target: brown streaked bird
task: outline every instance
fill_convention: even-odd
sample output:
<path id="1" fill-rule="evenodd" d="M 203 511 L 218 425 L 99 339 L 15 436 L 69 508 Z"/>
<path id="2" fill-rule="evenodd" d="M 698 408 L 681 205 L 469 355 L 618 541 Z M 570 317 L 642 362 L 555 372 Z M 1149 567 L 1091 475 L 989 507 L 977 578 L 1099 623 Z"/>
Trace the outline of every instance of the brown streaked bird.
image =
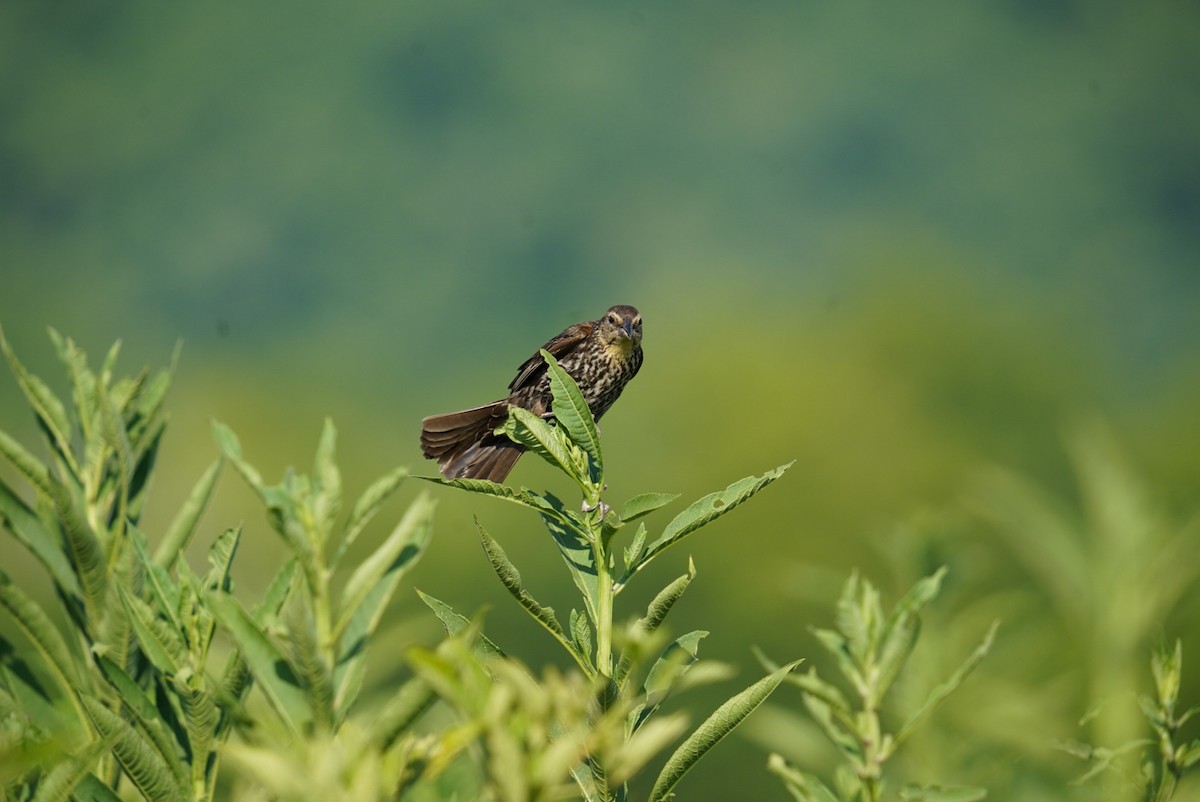
<path id="1" fill-rule="evenodd" d="M 447 478 L 472 478 L 503 482 L 525 448 L 494 432 L 506 422 L 509 406 L 518 406 L 544 417 L 550 418 L 552 397 L 547 366 L 539 350 L 521 365 L 511 383 L 507 397 L 475 408 L 425 418 L 422 423 L 421 446 L 425 457 L 438 460 L 440 472 Z M 637 309 L 627 305 L 612 306 L 599 320 L 574 324 L 542 346 L 575 381 L 596 421 L 608 410 L 642 365 L 642 319 Z"/>

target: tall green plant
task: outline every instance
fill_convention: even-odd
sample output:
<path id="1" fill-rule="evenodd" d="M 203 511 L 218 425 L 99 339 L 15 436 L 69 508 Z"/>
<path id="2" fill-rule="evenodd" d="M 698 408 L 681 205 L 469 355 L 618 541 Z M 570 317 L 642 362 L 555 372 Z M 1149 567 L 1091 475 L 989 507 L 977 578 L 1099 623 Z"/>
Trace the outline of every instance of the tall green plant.
<path id="1" fill-rule="evenodd" d="M 35 650 L 22 658 L 13 644 L 0 641 L 0 706 L 9 735 L 3 780 L 8 798 L 109 800 L 127 783 L 148 799 L 211 799 L 216 768 L 214 747 L 228 735 L 232 719 L 219 702 L 244 692 L 233 670 L 216 679 L 206 670 L 213 625 L 200 600 L 209 589 L 225 586 L 240 532 L 232 529 L 219 536 L 210 553 L 211 568 L 203 577 L 192 573 L 180 558 L 209 499 L 220 468 L 217 461 L 206 470 L 163 534 L 153 555 L 139 523 L 167 420 L 162 409 L 174 369 L 119 378 L 114 374 L 120 343 L 110 349 L 99 371 L 92 370 L 82 349 L 53 330 L 49 333 L 71 384 L 69 405 L 21 363 L 0 331 L 0 344 L 18 384 L 32 408 L 50 455 L 47 463 L 0 430 L 0 452 L 27 484 L 28 496 L 0 481 L 0 517 L 9 533 L 41 563 L 53 584 L 66 630 L 11 577 L 0 573 L 0 600 Z"/>
<path id="2" fill-rule="evenodd" d="M 707 524 L 737 507 L 784 474 L 788 465 L 734 483 L 689 505 L 651 539 L 642 518 L 679 498 L 676 494 L 644 493 L 613 509 L 601 497 L 606 486 L 603 453 L 595 422 L 575 382 L 545 350 L 553 397 L 553 420 L 547 420 L 515 407 L 501 431 L 515 442 L 536 453 L 572 481 L 582 498 L 575 510 L 554 495 L 480 480 L 435 478 L 430 481 L 515 503 L 537 513 L 549 532 L 581 597 L 581 609 L 572 609 L 564 626 L 555 611 L 537 601 L 498 541 L 479 524 L 479 535 L 486 555 L 499 580 L 520 605 L 568 653 L 594 691 L 593 722 L 599 724 L 614 709 L 622 710 L 624 742 L 633 743 L 646 730 L 665 697 L 710 674 L 696 669 L 698 644 L 707 632 L 693 631 L 670 642 L 654 660 L 651 655 L 664 619 L 695 578 L 694 566 L 659 592 L 643 615 L 626 628 L 615 625 L 615 599 L 651 561 Z M 797 663 L 777 669 L 722 705 L 675 750 L 658 774 L 648 798 L 655 802 L 669 798 L 680 779 L 708 750 L 732 730 L 778 686 Z M 628 799 L 628 773 L 616 769 L 610 754 L 592 745 L 573 774 L 580 793 L 589 801 Z M 467 621 L 442 602 L 429 597 L 427 601 L 452 634 L 465 628 Z M 616 538 L 636 521 L 638 527 L 621 552 L 618 567 Z M 639 751 L 638 765 L 649 756 Z M 661 747 L 656 738 L 646 742 Z"/>
<path id="3" fill-rule="evenodd" d="M 1133 776 L 1125 776 L 1122 786 L 1129 790 L 1127 798 L 1150 802 L 1168 802 L 1173 799 L 1183 776 L 1200 763 L 1200 737 L 1187 741 L 1182 733 L 1184 726 L 1200 712 L 1200 706 L 1194 706 L 1184 711 L 1179 711 L 1179 694 L 1182 682 L 1182 641 L 1176 641 L 1173 648 L 1161 647 L 1152 655 L 1151 666 L 1155 688 L 1155 696 L 1143 695 L 1139 697 L 1139 705 L 1154 737 L 1129 740 L 1117 747 L 1096 747 L 1079 743 L 1061 745 L 1064 750 L 1092 764 L 1090 769 L 1076 780 L 1076 784 L 1082 784 L 1098 775 L 1111 772 L 1121 776 L 1123 768 L 1121 758 L 1128 754 L 1140 754 L 1138 770 Z"/>
<path id="4" fill-rule="evenodd" d="M 885 769 L 889 761 L 939 703 L 960 686 L 989 651 L 999 622 L 993 624 L 979 645 L 949 678 L 931 690 L 923 704 L 909 714 L 898 728 L 890 732 L 883 719 L 884 702 L 915 647 L 920 627 L 920 612 L 938 595 L 945 568 L 917 582 L 885 617 L 877 588 L 854 573 L 848 581 L 837 605 L 836 629 L 816 629 L 813 634 L 831 655 L 849 693 L 818 676 L 816 669 L 787 679 L 802 690 L 804 706 L 842 757 L 832 788 L 815 775 L 795 767 L 779 754 L 771 754 L 768 765 L 798 802 L 878 802 L 885 798 Z M 899 792 L 903 802 L 969 802 L 985 798 L 986 791 L 975 788 L 908 785 Z"/>
<path id="5" fill-rule="evenodd" d="M 0 480 L 0 521 L 41 562 L 54 584 L 64 628 L 12 578 L 0 571 L 0 601 L 34 649 L 24 651 L 0 637 L 0 784 L 4 800 L 111 802 L 118 798 L 202 802 L 213 800 L 222 756 L 273 743 L 278 754 L 336 743 L 363 685 L 367 647 L 400 580 L 421 555 L 428 541 L 434 504 L 419 496 L 393 531 L 339 588 L 332 578 L 339 563 L 407 473 L 399 468 L 370 485 L 342 521 L 340 472 L 335 461 L 336 431 L 326 423 L 311 478 L 290 472 L 279 486 L 268 486 L 242 457 L 235 436 L 218 425 L 220 446 L 266 503 L 270 520 L 293 550 L 258 604 L 249 608 L 234 595 L 230 573 L 242 530 L 225 530 L 209 549 L 209 570 L 196 574 L 183 556 L 215 486 L 221 460 L 207 469 L 153 548 L 138 524 L 166 421 L 161 409 L 174 369 L 122 379 L 114 376 L 118 347 L 111 348 L 100 372 L 93 372 L 79 347 L 50 332 L 71 384 L 71 404 L 66 404 L 18 360 L 0 331 L 0 345 L 48 443 L 48 463 L 0 430 L 0 453 L 26 482 L 30 499 Z M 389 798 L 419 777 L 424 754 L 434 749 L 413 732 L 413 725 L 435 699 L 429 687 L 414 678 L 353 732 L 364 754 L 393 767 L 376 798 Z M 219 631 L 235 645 L 221 668 L 210 659 Z M 246 698 L 256 686 L 268 704 L 264 710 Z M 236 730 L 244 743 L 235 748 L 226 742 Z"/>

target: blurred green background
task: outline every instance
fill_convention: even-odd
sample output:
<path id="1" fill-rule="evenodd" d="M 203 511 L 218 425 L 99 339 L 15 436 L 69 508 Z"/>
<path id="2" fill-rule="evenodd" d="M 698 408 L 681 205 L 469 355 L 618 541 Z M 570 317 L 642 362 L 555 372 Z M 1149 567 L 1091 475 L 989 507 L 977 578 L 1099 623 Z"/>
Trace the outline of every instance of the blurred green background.
<path id="1" fill-rule="evenodd" d="M 1116 637 L 1113 620 L 1153 590 L 1163 569 L 1197 560 L 1200 531 L 1200 5 L 1041 0 L 982 3 L 289 3 L 12 2 L 0 5 L 0 320 L 16 349 L 43 377 L 59 378 L 43 329 L 51 324 L 99 357 L 113 339 L 123 339 L 126 371 L 167 362 L 176 339 L 185 344 L 147 530 L 157 531 L 216 452 L 208 421 L 228 422 L 267 477 L 309 461 L 325 414 L 336 420 L 350 490 L 399 463 L 430 473 L 416 446 L 420 417 L 499 398 L 517 365 L 553 334 L 618 302 L 638 305 L 646 319 L 646 366 L 602 425 L 614 501 L 650 489 L 698 495 L 795 458 L 787 477 L 691 543 L 700 576 L 673 616 L 675 631 L 711 629 L 704 651 L 758 674 L 749 647 L 823 664 L 807 627 L 828 624 L 841 580 L 857 565 L 894 597 L 944 561 L 951 577 L 927 627 L 914 694 L 965 655 L 993 617 L 1006 620 L 994 653 L 911 752 L 902 772 L 915 780 L 989 784 L 994 799 L 1089 799 L 1095 788 L 1067 789 L 1080 767 L 1051 748 L 1052 740 L 1118 734 L 1128 717 L 1091 732 L 1076 721 L 1102 698 L 1118 707 L 1149 684 L 1149 649 L 1157 638 L 1184 637 L 1185 667 L 1200 665 L 1200 600 L 1189 574 L 1148 624 Z M 573 591 L 538 523 L 507 506 L 435 490 L 441 500 L 435 542 L 414 583 L 466 612 L 490 603 L 489 633 L 535 665 L 552 645 L 506 598 L 476 546 L 472 514 L 502 541 L 541 600 L 569 609 Z M 763 768 L 768 747 L 815 768 L 829 758 L 785 712 L 801 705 L 784 689 L 746 737 L 728 740 L 679 787 L 688 799 L 786 798 Z M 249 492 L 227 471 L 196 553 L 225 526 L 244 520 L 250 531 L 235 573 L 243 591 L 255 595 L 282 553 Z M 1076 585 L 1037 557 L 1037 531 L 996 522 L 1015 500 L 987 501 L 1021 475 L 1077 535 Z M 373 678 L 388 683 L 407 639 L 437 637 L 432 618 L 410 593 L 396 607 L 395 653 L 375 655 Z M 13 381 L 0 381 L 1 426 L 29 443 L 37 434 Z M 630 616 L 685 563 L 665 558 L 620 600 Z M 1166 553 L 1152 536 L 1121 550 L 1129 519 L 1197 547 Z M 511 480 L 539 487 L 558 479 L 527 457 Z M 702 712 L 735 688 L 691 699 Z M 4 566 L 31 564 L 5 541 Z M 1191 669 L 1184 699 L 1200 697 L 1200 675 Z M 1129 597 L 1108 593 L 1124 577 Z"/>

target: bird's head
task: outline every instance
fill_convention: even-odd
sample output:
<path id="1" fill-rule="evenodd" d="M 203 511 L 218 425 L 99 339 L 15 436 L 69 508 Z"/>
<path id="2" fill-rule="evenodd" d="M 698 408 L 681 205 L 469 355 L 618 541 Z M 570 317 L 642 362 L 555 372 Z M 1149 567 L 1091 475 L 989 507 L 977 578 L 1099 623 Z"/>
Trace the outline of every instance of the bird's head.
<path id="1" fill-rule="evenodd" d="M 610 308 L 600 321 L 599 328 L 600 337 L 606 344 L 617 346 L 623 350 L 628 351 L 640 346 L 642 338 L 642 317 L 636 308 L 626 305 L 618 305 Z"/>

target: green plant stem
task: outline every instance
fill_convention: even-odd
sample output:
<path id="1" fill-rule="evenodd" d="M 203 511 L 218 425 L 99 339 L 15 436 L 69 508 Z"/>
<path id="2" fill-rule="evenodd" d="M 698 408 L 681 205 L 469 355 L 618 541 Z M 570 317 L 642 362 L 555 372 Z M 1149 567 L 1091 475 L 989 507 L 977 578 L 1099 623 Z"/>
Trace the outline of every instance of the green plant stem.
<path id="1" fill-rule="evenodd" d="M 607 678 L 612 678 L 613 672 L 611 646 L 612 640 L 613 592 L 613 582 L 607 559 L 608 555 L 603 547 L 598 547 L 596 556 L 597 562 L 598 591 L 597 596 L 597 649 L 596 658 L 597 670 Z"/>
<path id="2" fill-rule="evenodd" d="M 613 579 L 611 570 L 612 564 L 609 547 L 602 535 L 601 519 L 603 510 L 597 498 L 595 509 L 587 515 L 585 519 L 592 545 L 597 574 L 597 615 L 596 628 L 597 632 L 596 665 L 597 671 L 606 678 L 613 678 L 612 644 L 612 630 L 614 595 Z"/>

